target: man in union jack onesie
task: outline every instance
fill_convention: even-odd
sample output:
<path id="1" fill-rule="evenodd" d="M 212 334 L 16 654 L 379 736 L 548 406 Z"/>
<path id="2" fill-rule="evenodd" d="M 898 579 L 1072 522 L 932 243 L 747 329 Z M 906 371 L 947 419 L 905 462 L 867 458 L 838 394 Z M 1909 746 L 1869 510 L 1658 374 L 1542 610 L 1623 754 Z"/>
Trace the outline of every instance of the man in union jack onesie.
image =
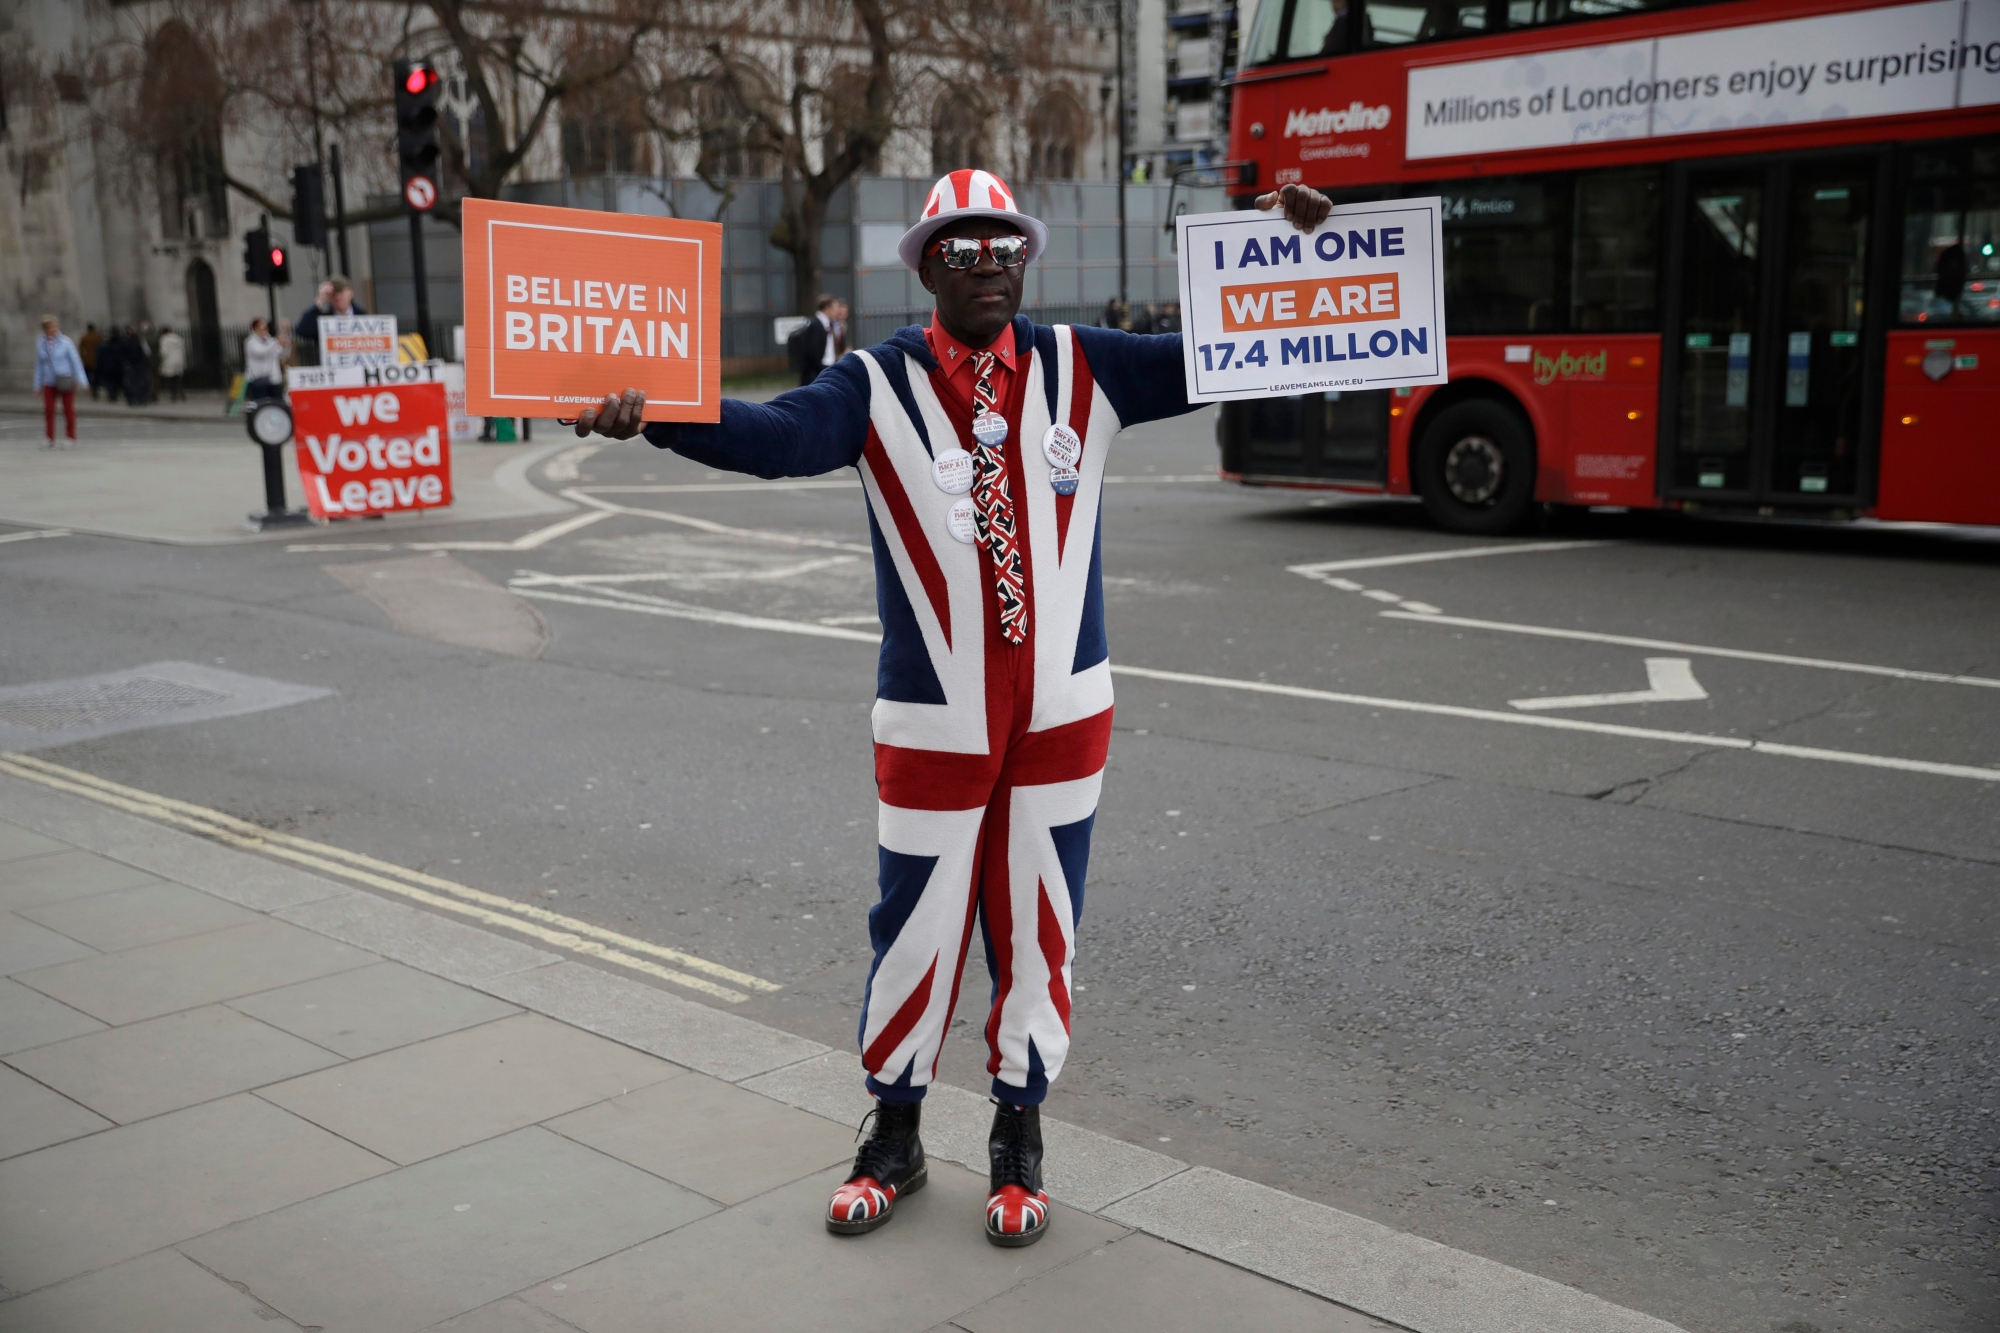
<path id="1" fill-rule="evenodd" d="M 1109 443 L 1124 427 L 1188 412 L 1180 335 L 1143 336 L 1085 326 L 1036 326 L 1020 314 L 1023 268 L 1044 249 L 1047 227 L 1020 212 L 1003 181 L 982 170 L 958 170 L 939 180 L 898 250 L 938 303 L 929 327 L 906 327 L 867 352 L 850 353 L 808 385 L 761 405 L 725 400 L 718 425 L 646 425 L 648 440 L 713 467 L 777 479 L 858 467 L 868 504 L 883 635 L 873 725 L 879 802 L 879 902 L 868 914 L 874 958 L 863 1001 L 859 1040 L 874 1126 L 825 1216 L 829 1230 L 848 1235 L 877 1229 L 927 1176 L 918 1130 L 922 1098 L 935 1075 L 976 920 L 994 982 L 985 1030 L 995 1105 L 985 1235 L 997 1245 L 1031 1245 L 1048 1229 L 1038 1108 L 1069 1049 L 1071 971 L 1091 833 L 1111 733 L 1113 701 L 1103 614 L 1100 501 Z M 642 428 L 643 395 L 631 389 L 580 416 L 576 431 L 628 439 Z M 1259 198 L 1308 232 L 1329 214 L 1329 200 L 1301 186 Z"/>

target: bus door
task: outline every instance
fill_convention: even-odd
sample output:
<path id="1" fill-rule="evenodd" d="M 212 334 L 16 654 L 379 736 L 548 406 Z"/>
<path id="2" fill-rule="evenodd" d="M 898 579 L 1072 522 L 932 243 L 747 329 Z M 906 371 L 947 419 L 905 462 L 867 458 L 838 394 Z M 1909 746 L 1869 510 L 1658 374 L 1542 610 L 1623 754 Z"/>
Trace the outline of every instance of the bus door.
<path id="1" fill-rule="evenodd" d="M 1868 332 L 1881 322 L 1868 295 L 1884 154 L 1864 152 L 1721 164 L 1686 164 L 1677 171 L 1672 209 L 1661 407 L 1662 488 L 1666 497 L 1783 507 L 1858 507 L 1872 480 L 1862 462 L 1872 451 L 1876 398 Z"/>

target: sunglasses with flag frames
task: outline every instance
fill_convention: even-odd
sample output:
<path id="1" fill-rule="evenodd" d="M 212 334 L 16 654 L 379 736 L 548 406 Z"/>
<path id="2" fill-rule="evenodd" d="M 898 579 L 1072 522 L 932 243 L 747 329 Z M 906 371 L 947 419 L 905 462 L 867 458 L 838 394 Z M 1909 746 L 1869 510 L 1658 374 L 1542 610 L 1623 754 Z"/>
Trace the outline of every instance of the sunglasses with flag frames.
<path id="1" fill-rule="evenodd" d="M 987 239 L 952 237 L 933 241 L 926 249 L 926 255 L 941 255 L 947 268 L 960 271 L 972 269 L 980 262 L 982 255 L 989 254 L 1000 268 L 1016 267 L 1026 263 L 1027 239 L 1019 235 L 1004 235 Z"/>

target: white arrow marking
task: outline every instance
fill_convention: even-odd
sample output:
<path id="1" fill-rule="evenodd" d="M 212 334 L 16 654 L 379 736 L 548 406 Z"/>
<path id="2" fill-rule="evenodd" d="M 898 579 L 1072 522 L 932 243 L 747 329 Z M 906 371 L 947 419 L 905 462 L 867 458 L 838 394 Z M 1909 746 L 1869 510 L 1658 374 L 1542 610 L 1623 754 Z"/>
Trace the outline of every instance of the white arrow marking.
<path id="1" fill-rule="evenodd" d="M 1646 658 L 1645 663 L 1651 688 L 1641 691 L 1520 699 L 1508 701 L 1514 708 L 1525 710 L 1544 710 L 1658 702 L 1695 701 L 1709 698 L 1707 691 L 1694 679 L 1689 658 Z"/>

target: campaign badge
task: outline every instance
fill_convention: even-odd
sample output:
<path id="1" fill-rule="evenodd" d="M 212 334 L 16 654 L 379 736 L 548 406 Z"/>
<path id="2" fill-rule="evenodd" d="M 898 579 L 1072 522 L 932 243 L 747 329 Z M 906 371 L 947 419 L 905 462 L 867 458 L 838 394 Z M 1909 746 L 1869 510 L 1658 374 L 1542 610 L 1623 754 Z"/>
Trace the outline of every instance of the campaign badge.
<path id="1" fill-rule="evenodd" d="M 1044 435 L 1042 446 L 1047 461 L 1056 469 L 1074 469 L 1080 459 L 1082 451 L 1082 442 L 1074 430 L 1064 424 L 1058 423 L 1050 426 Z"/>
<path id="2" fill-rule="evenodd" d="M 1051 468 L 1050 483 L 1057 495 L 1064 496 L 1073 496 L 1077 489 L 1081 475 L 1075 468 L 1060 466 Z"/>
<path id="3" fill-rule="evenodd" d="M 972 424 L 973 435 L 980 443 L 989 447 L 994 447 L 1003 443 L 1007 437 L 1009 429 L 1005 418 L 997 413 L 985 412 L 976 417 Z"/>
<path id="4" fill-rule="evenodd" d="M 974 479 L 973 455 L 962 449 L 951 446 L 938 451 L 934 458 L 932 467 L 934 482 L 941 491 L 953 495 L 961 495 L 970 490 Z"/>
<path id="5" fill-rule="evenodd" d="M 947 516 L 947 525 L 951 536 L 960 543 L 971 544 L 976 540 L 976 513 L 974 503 L 970 498 L 962 497 L 952 504 Z"/>

